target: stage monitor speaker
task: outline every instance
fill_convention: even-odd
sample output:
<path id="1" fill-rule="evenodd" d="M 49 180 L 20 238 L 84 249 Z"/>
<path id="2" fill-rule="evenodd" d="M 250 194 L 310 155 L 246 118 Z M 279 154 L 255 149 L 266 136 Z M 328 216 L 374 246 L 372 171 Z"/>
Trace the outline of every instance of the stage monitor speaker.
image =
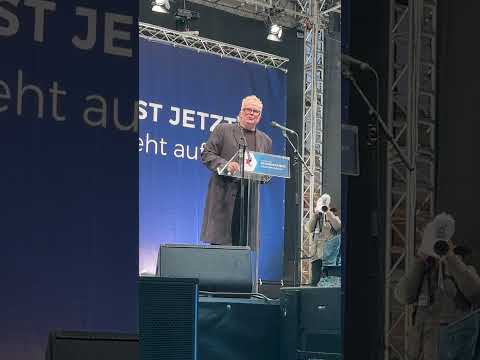
<path id="1" fill-rule="evenodd" d="M 278 300 L 268 300 L 257 298 L 245 299 L 241 298 L 200 297 L 199 326 L 199 360 L 278 360 L 280 356 L 280 327 L 279 304 Z"/>
<path id="2" fill-rule="evenodd" d="M 340 356 L 342 350 L 341 345 L 341 288 L 301 287 L 299 288 L 281 288 L 280 302 L 282 321 L 281 327 L 282 347 L 282 360 L 297 360 L 300 352 L 312 353 L 316 352 L 330 354 L 333 356 Z M 297 334 L 292 337 L 291 334 Z"/>
<path id="3" fill-rule="evenodd" d="M 50 332 L 48 342 L 45 359 L 48 360 L 105 360 L 109 359 L 122 360 L 140 360 L 139 350 L 138 337 L 136 334 L 122 334 L 78 331 L 63 331 L 59 330 Z"/>
<path id="4" fill-rule="evenodd" d="M 139 331 L 141 360 L 197 360 L 197 332 L 198 310 L 198 279 L 178 279 L 155 277 L 140 277 L 139 286 Z"/>
<path id="5" fill-rule="evenodd" d="M 249 247 L 225 246 L 187 245 L 168 244 L 160 245 L 157 261 L 156 275 L 161 277 L 184 278 L 195 278 L 199 279 L 199 288 L 204 291 L 219 292 L 246 293 L 251 293 L 254 288 L 253 255 Z"/>

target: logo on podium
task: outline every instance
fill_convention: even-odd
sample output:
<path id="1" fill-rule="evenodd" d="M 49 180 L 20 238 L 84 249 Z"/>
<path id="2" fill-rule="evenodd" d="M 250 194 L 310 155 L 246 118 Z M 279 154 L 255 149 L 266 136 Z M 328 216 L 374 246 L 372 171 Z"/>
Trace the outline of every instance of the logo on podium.
<path id="1" fill-rule="evenodd" d="M 254 172 L 257 165 L 257 161 L 254 153 L 250 151 L 247 151 L 244 163 L 244 168 L 246 172 Z"/>

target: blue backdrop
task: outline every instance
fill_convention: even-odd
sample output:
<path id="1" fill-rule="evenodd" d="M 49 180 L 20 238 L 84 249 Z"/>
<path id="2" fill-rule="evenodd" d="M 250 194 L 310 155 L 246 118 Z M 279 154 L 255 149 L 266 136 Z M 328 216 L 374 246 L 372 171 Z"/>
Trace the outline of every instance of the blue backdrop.
<path id="1" fill-rule="evenodd" d="M 139 113 L 140 123 L 139 144 L 140 184 L 140 252 L 139 271 L 154 272 L 159 244 L 164 243 L 199 243 L 205 197 L 210 173 L 200 162 L 201 145 L 206 142 L 214 126 L 220 121 L 236 121 L 242 98 L 255 93 L 263 101 L 264 109 L 259 128 L 273 139 L 273 153 L 285 154 L 285 142 L 280 132 L 269 125 L 273 120 L 285 125 L 286 115 L 286 75 L 281 71 L 186 49 L 140 39 L 140 106 Z M 261 198 L 261 223 L 260 278 L 267 280 L 279 280 L 282 276 L 283 252 L 284 198 L 285 185 L 283 180 L 275 179 L 271 183 L 262 187 Z"/>
<path id="2" fill-rule="evenodd" d="M 2 168 L 0 178 L 0 276 L 2 288 L 0 298 L 0 359 L 44 360 L 49 330 L 54 329 L 123 331 L 135 332 L 137 328 L 138 226 L 138 165 L 136 121 L 135 113 L 138 96 L 138 4 L 132 1 L 106 0 L 101 2 L 89 0 L 47 2 L 0 2 L 0 120 L 2 136 L 0 143 L 0 161 Z M 88 21 L 85 16 L 77 15 L 78 8 L 89 8 L 97 15 L 95 40 L 78 47 L 72 39 L 86 39 Z M 38 10 L 46 4 L 54 8 L 45 12 Z"/>

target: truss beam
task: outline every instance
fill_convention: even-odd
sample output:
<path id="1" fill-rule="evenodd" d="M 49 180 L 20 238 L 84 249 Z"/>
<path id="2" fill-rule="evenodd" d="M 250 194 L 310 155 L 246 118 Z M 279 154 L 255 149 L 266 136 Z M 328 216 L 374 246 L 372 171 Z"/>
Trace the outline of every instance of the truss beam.
<path id="1" fill-rule="evenodd" d="M 411 325 L 412 307 L 399 305 L 393 295 L 393 290 L 400 277 L 410 270 L 414 260 L 415 251 L 419 244 L 422 232 L 427 222 L 433 218 L 435 209 L 435 173 L 436 151 L 435 137 L 436 125 L 436 64 L 437 0 L 404 1 L 390 0 L 389 57 L 388 126 L 396 141 L 413 166 L 410 170 L 401 162 L 390 144 L 387 152 L 386 215 L 385 294 L 385 342 L 384 359 L 406 359 L 409 347 L 407 334 Z"/>
<path id="2" fill-rule="evenodd" d="M 139 23 L 139 29 L 140 37 L 151 41 L 155 41 L 177 46 L 188 48 L 201 52 L 217 55 L 223 57 L 239 60 L 243 62 L 255 63 L 267 67 L 279 69 L 286 73 L 289 59 L 259 51 L 253 50 L 208 39 L 193 35 L 189 32 L 180 32 L 149 24 L 145 23 Z"/>
<path id="3" fill-rule="evenodd" d="M 215 8 L 232 13 L 240 16 L 252 18 L 259 20 L 264 20 L 268 14 L 273 14 L 275 21 L 284 26 L 294 27 L 307 21 L 310 23 L 318 22 L 320 18 L 331 12 L 341 12 L 341 4 L 340 0 L 316 0 L 319 5 L 316 17 L 311 10 L 310 5 L 310 0 L 295 0 L 289 1 L 267 0 L 191 0 L 191 2 Z"/>
<path id="4" fill-rule="evenodd" d="M 304 227 L 314 214 L 315 201 L 323 191 L 322 185 L 323 181 L 323 140 L 324 88 L 325 26 L 328 20 L 327 15 L 320 14 L 321 7 L 326 5 L 324 0 L 322 4 L 317 0 L 303 2 L 302 4 L 312 17 L 319 20 L 304 29 L 304 89 L 303 124 L 303 141 L 302 156 L 313 176 L 306 171 L 302 171 L 302 184 L 303 194 L 300 236 L 301 241 L 300 252 L 300 277 L 302 285 L 310 284 L 311 274 L 311 265 L 313 246 L 313 236 L 304 231 Z M 332 6 L 337 6 L 338 4 L 328 3 Z"/>

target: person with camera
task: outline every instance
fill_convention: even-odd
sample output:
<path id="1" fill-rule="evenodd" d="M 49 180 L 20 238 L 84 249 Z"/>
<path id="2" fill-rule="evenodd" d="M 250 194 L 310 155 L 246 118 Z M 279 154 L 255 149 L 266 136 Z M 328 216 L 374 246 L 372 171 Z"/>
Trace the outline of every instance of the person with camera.
<path id="1" fill-rule="evenodd" d="M 470 254 L 470 250 L 465 246 L 456 245 L 452 239 L 454 231 L 454 221 L 452 217 L 446 214 L 442 213 L 426 226 L 417 256 L 410 271 L 400 279 L 394 290 L 395 298 L 402 304 L 414 304 L 414 310 L 412 316 L 412 326 L 408 332 L 408 344 L 407 359 L 412 360 L 426 359 L 431 360 L 439 359 L 439 339 L 441 328 L 461 319 L 480 305 L 480 278 L 473 266 L 467 266 L 464 261 L 466 256 Z"/>
<path id="2" fill-rule="evenodd" d="M 316 287 L 322 277 L 322 270 L 324 265 L 338 265 L 338 259 L 340 247 L 340 243 L 341 221 L 335 208 L 330 208 L 331 196 L 328 194 L 324 194 L 318 199 L 313 215 L 305 227 L 305 231 L 314 235 L 313 243 L 314 247 L 311 265 L 311 285 Z"/>

